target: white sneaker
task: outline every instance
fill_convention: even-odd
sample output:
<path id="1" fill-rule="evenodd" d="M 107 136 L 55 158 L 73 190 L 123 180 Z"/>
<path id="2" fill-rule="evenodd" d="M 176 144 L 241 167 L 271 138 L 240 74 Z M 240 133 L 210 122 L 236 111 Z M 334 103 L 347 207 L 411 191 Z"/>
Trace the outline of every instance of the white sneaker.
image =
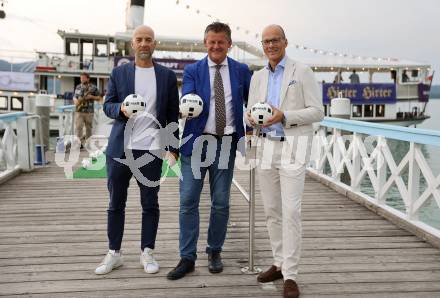
<path id="1" fill-rule="evenodd" d="M 140 262 L 141 266 L 143 266 L 145 272 L 150 274 L 157 273 L 159 270 L 159 265 L 155 259 L 154 258 L 153 253 L 153 249 L 146 247 L 143 252 L 140 256 Z"/>
<path id="2" fill-rule="evenodd" d="M 110 250 L 105 257 L 101 264 L 99 264 L 97 268 L 95 270 L 95 274 L 99 275 L 106 274 L 119 267 L 123 265 L 123 261 L 121 252 L 117 253 L 113 250 Z"/>

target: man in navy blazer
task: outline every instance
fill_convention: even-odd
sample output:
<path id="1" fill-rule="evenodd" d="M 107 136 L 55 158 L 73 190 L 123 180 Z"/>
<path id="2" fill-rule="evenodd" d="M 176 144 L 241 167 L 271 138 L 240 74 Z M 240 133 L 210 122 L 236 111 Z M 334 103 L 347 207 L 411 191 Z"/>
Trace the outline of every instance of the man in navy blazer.
<path id="1" fill-rule="evenodd" d="M 216 21 L 206 27 L 204 41 L 208 56 L 194 64 L 189 65 L 184 69 L 182 94 L 195 93 L 203 99 L 203 111 L 197 118 L 187 119 L 182 137 L 190 140 L 180 146 L 182 179 L 180 183 L 180 202 L 179 223 L 180 227 L 179 246 L 181 260 L 175 268 L 167 274 L 167 278 L 171 280 L 179 279 L 194 270 L 199 232 L 199 202 L 205 176 L 208 171 L 211 196 L 211 208 L 206 251 L 208 255 L 208 268 L 211 273 L 220 273 L 223 269 L 220 253 L 225 239 L 229 214 L 229 199 L 237 146 L 245 143 L 238 141 L 243 138 L 245 132 L 243 124 L 243 105 L 247 100 L 251 75 L 249 67 L 226 56 L 232 44 L 231 37 L 231 31 L 228 25 Z"/>
<path id="2" fill-rule="evenodd" d="M 115 120 L 110 135 L 106 152 L 106 160 L 108 183 L 110 198 L 108 212 L 108 227 L 109 251 L 103 261 L 95 270 L 95 274 L 105 274 L 122 265 L 121 244 L 124 230 L 125 210 L 129 182 L 134 173 L 140 190 L 140 196 L 142 208 L 141 252 L 140 261 L 146 273 L 155 273 L 159 271 L 159 266 L 153 255 L 159 219 L 159 213 L 158 194 L 162 163 L 161 156 L 157 153 L 162 151 L 162 146 L 166 140 L 162 140 L 163 135 L 158 133 L 170 123 L 178 121 L 179 106 L 177 80 L 174 72 L 153 62 L 152 57 L 156 43 L 153 30 L 146 26 L 140 26 L 134 30 L 132 41 L 132 47 L 135 53 L 135 61 L 114 68 L 109 79 L 104 107 L 104 111 L 107 116 Z M 129 94 L 138 94 L 146 100 L 146 111 L 140 115 L 130 118 L 126 108 L 122 103 Z M 177 159 L 178 155 L 178 147 L 168 146 L 169 155 Z M 178 129 L 174 133 L 174 138 L 178 139 Z"/>

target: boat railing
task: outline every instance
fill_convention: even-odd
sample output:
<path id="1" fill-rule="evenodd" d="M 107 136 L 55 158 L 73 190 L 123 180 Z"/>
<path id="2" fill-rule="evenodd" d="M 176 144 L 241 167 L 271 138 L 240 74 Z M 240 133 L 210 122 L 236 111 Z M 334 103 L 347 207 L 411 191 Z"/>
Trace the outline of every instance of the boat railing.
<path id="1" fill-rule="evenodd" d="M 436 149 L 440 146 L 440 132 L 436 131 L 341 119 L 331 118 L 326 117 L 321 123 L 313 142 L 309 173 L 322 182 L 384 216 L 390 220 L 432 243 L 440 248 L 440 226 L 427 219 L 427 213 L 437 212 L 440 205 L 440 175 L 434 173 L 427 158 L 429 152 L 427 148 Z M 426 206 L 430 204 L 428 212 Z"/>
<path id="2" fill-rule="evenodd" d="M 60 72 L 79 72 L 83 71 L 101 73 L 110 73 L 114 65 L 113 66 L 114 61 L 112 56 L 83 56 L 82 61 L 79 55 L 68 55 L 61 53 L 39 53 L 37 67 L 37 71 L 40 69 L 44 70 L 46 68 L 52 68 Z"/>
<path id="3" fill-rule="evenodd" d="M 0 114 L 0 184 L 19 174 L 22 171 L 32 171 L 34 168 L 34 162 L 36 158 L 35 153 L 37 152 L 32 149 L 37 148 L 35 143 L 40 144 L 39 149 L 44 150 L 42 143 L 41 125 L 40 116 L 33 114 L 29 114 L 25 112 L 14 112 L 12 113 L 8 113 Z M 35 141 L 33 138 L 33 126 L 36 126 L 36 136 L 40 136 L 39 140 Z M 44 153 L 40 151 L 40 158 L 43 158 L 43 164 L 45 163 L 44 158 Z"/>

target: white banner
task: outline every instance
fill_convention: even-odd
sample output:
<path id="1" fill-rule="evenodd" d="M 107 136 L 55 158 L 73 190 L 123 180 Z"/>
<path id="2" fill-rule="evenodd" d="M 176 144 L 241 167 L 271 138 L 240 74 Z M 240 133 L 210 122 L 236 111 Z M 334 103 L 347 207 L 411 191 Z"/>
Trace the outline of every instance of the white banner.
<path id="1" fill-rule="evenodd" d="M 0 90 L 17 91 L 35 91 L 34 78 L 34 73 L 16 72 L 8 72 L 0 71 Z"/>

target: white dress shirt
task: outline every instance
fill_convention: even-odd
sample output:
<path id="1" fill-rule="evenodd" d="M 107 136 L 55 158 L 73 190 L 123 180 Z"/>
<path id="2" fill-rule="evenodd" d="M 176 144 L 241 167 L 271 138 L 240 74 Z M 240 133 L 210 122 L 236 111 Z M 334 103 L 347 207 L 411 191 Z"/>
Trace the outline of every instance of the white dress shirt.
<path id="1" fill-rule="evenodd" d="M 226 126 L 224 130 L 224 134 L 232 134 L 235 130 L 234 114 L 233 110 L 232 95 L 228 64 L 227 57 L 221 64 L 220 73 L 222 78 L 224 90 L 225 100 L 226 122 Z M 210 79 L 210 90 L 211 90 L 209 114 L 205 128 L 203 133 L 216 134 L 215 104 L 214 80 L 216 69 L 217 64 L 208 57 L 208 63 Z"/>

